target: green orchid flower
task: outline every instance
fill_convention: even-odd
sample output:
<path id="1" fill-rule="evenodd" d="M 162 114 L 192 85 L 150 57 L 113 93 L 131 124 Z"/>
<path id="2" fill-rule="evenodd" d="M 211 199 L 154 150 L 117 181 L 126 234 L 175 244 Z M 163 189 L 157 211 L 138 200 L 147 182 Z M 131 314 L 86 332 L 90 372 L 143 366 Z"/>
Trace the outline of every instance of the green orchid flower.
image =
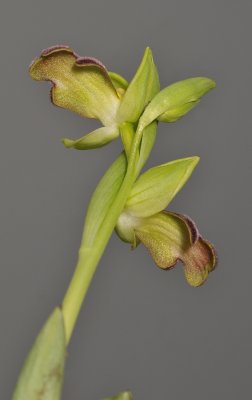
<path id="1" fill-rule="evenodd" d="M 104 65 L 98 60 L 92 57 L 79 57 L 72 49 L 67 46 L 55 46 L 42 51 L 40 57 L 34 60 L 30 66 L 29 71 L 32 78 L 36 80 L 44 80 L 52 82 L 51 95 L 51 100 L 54 105 L 73 111 L 84 117 L 97 119 L 102 123 L 103 127 L 96 130 L 87 135 L 76 143 L 76 148 L 93 148 L 104 145 L 118 136 L 119 132 L 115 122 L 116 120 L 116 115 L 120 102 L 120 98 Z M 69 147 L 74 146 L 74 141 L 66 140 L 65 145 Z"/>
<path id="2" fill-rule="evenodd" d="M 125 79 L 115 72 L 108 72 L 105 66 L 98 59 L 91 57 L 79 57 L 69 46 L 54 46 L 42 51 L 41 55 L 31 63 L 29 70 L 31 78 L 39 81 L 43 80 L 52 82 L 51 99 L 54 105 L 73 111 L 84 117 L 97 119 L 103 126 L 77 140 L 63 139 L 63 144 L 67 147 L 85 150 L 100 147 L 105 145 L 119 136 L 119 126 L 123 121 L 137 122 L 145 107 L 159 91 L 159 81 L 151 50 L 147 47 L 140 65 L 130 84 Z"/>
<path id="3" fill-rule="evenodd" d="M 187 281 L 191 286 L 196 287 L 201 285 L 206 281 L 208 274 L 215 269 L 217 261 L 216 253 L 212 244 L 201 237 L 195 224 L 190 218 L 184 215 L 167 211 L 163 211 L 146 218 L 140 218 L 124 213 L 123 212 L 119 218 L 116 230 L 121 239 L 130 243 L 134 249 L 140 242 L 147 248 L 158 267 L 165 270 L 171 270 L 180 260 L 183 264 L 185 277 Z M 129 237 L 129 230 L 131 234 Z"/>
<path id="4" fill-rule="evenodd" d="M 176 265 L 179 260 L 184 264 L 184 272 L 187 282 L 192 286 L 196 287 L 202 285 L 208 277 L 209 272 L 213 271 L 217 262 L 217 258 L 213 245 L 209 242 L 202 238 L 194 222 L 188 217 L 184 215 L 164 210 L 169 204 L 188 179 L 199 160 L 199 157 L 191 157 L 170 162 L 166 164 L 152 168 L 140 176 L 133 187 L 124 209 L 119 218 L 116 227 L 116 232 L 123 241 L 131 243 L 133 249 L 141 242 L 149 251 L 155 262 L 160 269 L 170 270 Z"/>

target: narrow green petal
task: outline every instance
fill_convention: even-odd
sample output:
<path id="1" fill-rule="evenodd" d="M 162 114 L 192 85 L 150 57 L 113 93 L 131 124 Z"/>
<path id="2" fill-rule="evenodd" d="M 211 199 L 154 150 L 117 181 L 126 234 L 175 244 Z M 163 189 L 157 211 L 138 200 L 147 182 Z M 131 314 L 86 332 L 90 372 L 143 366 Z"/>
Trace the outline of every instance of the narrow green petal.
<path id="1" fill-rule="evenodd" d="M 157 213 L 165 209 L 178 192 L 183 186 L 190 176 L 199 160 L 199 157 L 191 157 L 177 160 L 152 168 L 148 170 L 140 176 L 133 187 L 129 197 L 125 206 L 125 211 L 136 217 L 148 217 Z"/>
<path id="2" fill-rule="evenodd" d="M 81 138 L 76 140 L 68 139 L 62 139 L 63 144 L 67 148 L 74 148 L 80 150 L 84 150 L 93 149 L 97 148 L 102 147 L 114 140 L 119 136 L 119 131 L 117 127 L 116 126 L 112 126 L 110 127 L 103 127 L 95 130 L 86 135 Z"/>
<path id="3" fill-rule="evenodd" d="M 121 88 L 125 90 L 127 89 L 128 85 L 129 85 L 127 80 L 123 77 L 117 73 L 110 71 L 108 73 L 111 80 L 115 89 Z"/>
<path id="4" fill-rule="evenodd" d="M 38 336 L 25 362 L 18 380 L 16 388 L 11 400 L 60 400 L 64 369 L 66 344 L 65 346 L 65 335 L 64 324 L 62 314 L 60 309 L 56 308 L 47 321 Z"/>
<path id="5" fill-rule="evenodd" d="M 146 108 L 139 122 L 139 129 L 142 130 L 155 119 L 158 119 L 165 122 L 173 122 L 180 118 L 192 109 L 196 105 L 197 105 L 201 97 L 215 87 L 216 85 L 214 81 L 210 79 L 202 77 L 195 77 L 180 81 L 173 84 L 160 91 L 153 99 Z"/>
<path id="6" fill-rule="evenodd" d="M 154 63 L 152 53 L 150 48 L 146 48 L 143 58 L 139 67 L 135 75 L 129 85 L 123 97 L 122 98 L 120 107 L 118 113 L 117 119 L 119 123 L 124 122 L 130 122 L 134 123 L 137 122 L 145 107 L 158 92 L 160 88 L 158 75 L 156 67 Z"/>
<path id="7" fill-rule="evenodd" d="M 62 46 L 56 46 L 43 51 L 39 58 L 35 59 L 32 63 L 29 70 L 31 77 L 36 80 L 52 81 L 51 98 L 53 103 L 60 107 L 68 109 L 77 113 L 84 117 L 95 118 L 101 121 L 103 125 L 107 126 L 115 124 L 115 118 L 120 101 L 118 96 L 106 69 L 101 62 L 94 58 L 88 57 L 80 57 L 75 54 L 72 49 Z"/>
<path id="8" fill-rule="evenodd" d="M 163 269 L 172 269 L 180 260 L 184 266 L 185 278 L 191 286 L 196 287 L 201 285 L 206 281 L 208 274 L 214 270 L 217 262 L 217 258 L 213 247 L 210 242 L 202 239 L 193 221 L 187 217 L 182 215 L 166 212 L 162 212 L 145 219 L 135 228 L 135 232 L 137 239 L 141 241 L 149 251 L 156 264 Z"/>

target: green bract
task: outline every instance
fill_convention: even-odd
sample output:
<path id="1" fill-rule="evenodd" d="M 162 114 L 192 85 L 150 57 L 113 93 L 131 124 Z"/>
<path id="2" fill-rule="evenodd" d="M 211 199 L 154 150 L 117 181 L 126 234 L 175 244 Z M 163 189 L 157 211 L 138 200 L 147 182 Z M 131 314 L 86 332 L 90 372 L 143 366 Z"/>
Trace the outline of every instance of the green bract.
<path id="1" fill-rule="evenodd" d="M 86 216 L 84 233 L 83 238 L 83 245 L 87 248 L 91 248 L 94 244 L 97 233 L 102 226 L 105 217 L 108 213 L 119 190 L 124 178 L 127 168 L 127 163 L 126 158 L 123 152 L 112 164 L 107 171 L 97 186 L 92 196 L 87 212 Z"/>
<path id="2" fill-rule="evenodd" d="M 84 299 L 97 266 L 110 237 L 115 229 L 120 238 L 135 248 L 141 242 L 147 249 L 160 269 L 171 269 L 181 260 L 187 282 L 194 287 L 201 285 L 205 282 L 210 272 L 214 270 L 217 261 L 214 249 L 210 242 L 202 238 L 194 222 L 188 216 L 165 210 L 189 178 L 199 160 L 198 156 L 182 158 L 151 168 L 141 175 L 141 171 L 147 161 L 156 139 L 158 122 L 175 122 L 197 105 L 204 94 L 216 86 L 213 80 L 203 77 L 190 78 L 173 84 L 160 91 L 158 72 L 150 49 L 146 48 L 141 62 L 133 78 L 130 82 L 116 72 L 109 72 L 100 61 L 92 57 L 79 57 L 73 50 L 66 46 L 55 46 L 43 51 L 39 57 L 33 61 L 30 67 L 30 74 L 33 79 L 52 82 L 51 99 L 55 105 L 74 111 L 82 116 L 98 120 L 101 126 L 79 139 L 63 139 L 64 147 L 82 150 L 92 149 L 103 146 L 117 138 L 122 138 L 122 151 L 105 173 L 94 191 L 86 214 L 84 230 L 75 271 L 60 308 L 56 308 L 42 329 L 23 367 L 12 400 L 60 400 L 66 350 Z M 131 392 L 123 392 L 118 395 L 105 400 L 132 400 Z"/>

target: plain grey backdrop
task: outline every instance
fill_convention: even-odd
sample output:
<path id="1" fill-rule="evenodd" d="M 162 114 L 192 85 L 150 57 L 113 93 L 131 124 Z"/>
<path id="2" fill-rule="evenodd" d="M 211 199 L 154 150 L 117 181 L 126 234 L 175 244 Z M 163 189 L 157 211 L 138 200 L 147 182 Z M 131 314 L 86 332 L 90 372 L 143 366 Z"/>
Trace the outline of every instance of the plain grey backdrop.
<path id="1" fill-rule="evenodd" d="M 90 289 L 69 348 L 63 400 L 97 400 L 126 389 L 131 389 L 135 400 L 170 399 L 178 400 L 247 399 L 251 397 L 252 335 L 251 307 L 252 297 L 251 238 L 251 119 L 252 113 L 251 90 L 251 26 L 252 6 L 250 1 L 214 0 L 121 1 L 107 0 L 38 1 L 2 2 L 0 15 L 1 64 L 0 221 L 0 269 L 0 400 L 9 400 L 23 360 L 41 326 L 55 305 L 60 303 L 74 269 L 86 208 L 92 192 L 105 170 L 122 148 L 119 141 L 99 150 L 87 152 L 66 150 L 59 141 L 63 137 L 80 137 L 95 127 L 96 123 L 52 106 L 49 101 L 48 84 L 34 82 L 28 77 L 27 68 L 30 62 L 43 48 L 57 44 L 69 44 L 81 55 L 90 55 L 101 59 L 107 67 L 131 79 L 147 45 L 151 47 L 159 70 L 162 87 L 190 76 L 209 76 L 217 81 L 217 89 L 206 96 L 197 108 L 176 124 L 160 124 L 157 142 L 147 166 L 186 156 L 200 155 L 201 161 L 190 180 L 172 203 L 170 209 L 190 215 L 197 223 L 202 234 L 215 244 L 219 254 L 219 266 L 202 288 L 194 289 L 186 285 L 181 266 L 169 272 L 159 270 L 142 246 L 133 252 L 114 235 L 102 259 Z"/>

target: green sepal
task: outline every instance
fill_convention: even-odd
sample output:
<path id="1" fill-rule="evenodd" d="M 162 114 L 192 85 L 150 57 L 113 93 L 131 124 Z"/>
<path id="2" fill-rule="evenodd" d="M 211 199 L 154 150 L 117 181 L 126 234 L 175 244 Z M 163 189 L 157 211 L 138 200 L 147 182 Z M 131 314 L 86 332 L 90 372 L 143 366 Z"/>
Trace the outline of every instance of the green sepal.
<path id="1" fill-rule="evenodd" d="M 115 89 L 121 88 L 125 90 L 126 90 L 128 86 L 129 85 L 127 80 L 123 77 L 117 73 L 110 71 L 109 70 L 108 74 L 112 82 Z"/>
<path id="2" fill-rule="evenodd" d="M 124 211 L 136 217 L 147 217 L 159 212 L 166 208 L 171 201 L 189 178 L 193 170 L 199 161 L 199 157 L 190 157 L 173 161 L 150 169 L 141 175 L 132 188 L 130 195 L 126 203 Z"/>
<path id="3" fill-rule="evenodd" d="M 56 308 L 47 321 L 40 332 L 22 368 L 12 399 L 13 400 L 60 400 L 63 380 L 66 347 L 65 340 L 65 331 L 62 313 L 60 309 Z"/>
<path id="4" fill-rule="evenodd" d="M 134 123 L 137 122 L 144 109 L 146 106 L 158 92 L 160 90 L 159 79 L 156 67 L 154 63 L 152 53 L 150 48 L 146 48 L 145 52 L 140 65 L 135 75 L 129 85 L 124 95 L 121 100 L 117 115 L 117 119 L 119 123 L 125 121 Z"/>
<path id="5" fill-rule="evenodd" d="M 127 391 L 125 392 L 123 392 L 117 395 L 112 397 L 106 398 L 103 400 L 133 400 L 133 398 L 131 392 Z"/>
<path id="6" fill-rule="evenodd" d="M 117 127 L 115 126 L 110 126 L 108 127 L 102 127 L 95 130 L 76 140 L 66 138 L 62 139 L 62 142 L 66 148 L 72 148 L 80 150 L 86 150 L 93 149 L 105 146 L 113 140 L 115 140 L 119 135 L 119 131 Z"/>
<path id="7" fill-rule="evenodd" d="M 154 120 L 158 119 L 164 122 L 173 122 L 180 118 L 197 105 L 201 97 L 216 86 L 215 82 L 208 78 L 200 77 L 196 77 L 183 80 L 175 83 L 167 87 L 159 92 L 148 105 L 140 119 L 138 129 L 142 130 Z"/>
<path id="8" fill-rule="evenodd" d="M 89 248 L 93 245 L 96 235 L 102 224 L 105 216 L 108 212 L 123 181 L 126 172 L 127 166 L 127 161 L 124 151 L 112 164 L 106 172 L 100 181 L 95 190 L 91 198 L 87 212 L 85 221 L 85 225 L 82 245 L 87 248 Z"/>

